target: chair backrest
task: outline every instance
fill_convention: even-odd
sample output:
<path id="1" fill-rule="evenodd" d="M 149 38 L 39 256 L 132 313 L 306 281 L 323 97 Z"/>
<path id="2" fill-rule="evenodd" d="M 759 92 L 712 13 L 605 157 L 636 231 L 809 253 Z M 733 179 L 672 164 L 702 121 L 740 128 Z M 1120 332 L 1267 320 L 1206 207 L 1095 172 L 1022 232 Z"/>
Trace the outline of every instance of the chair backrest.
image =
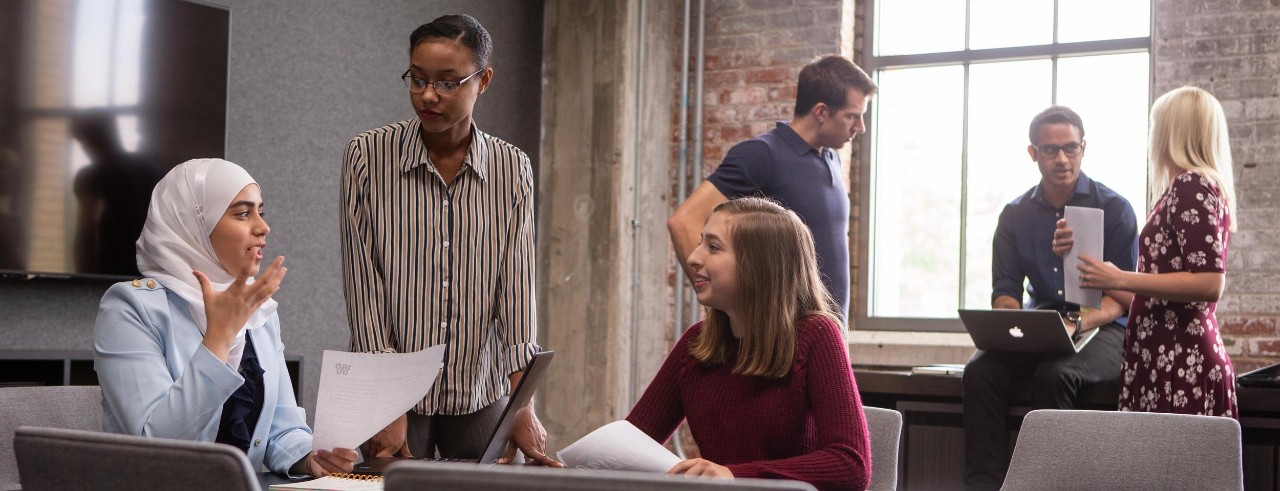
<path id="1" fill-rule="evenodd" d="M 0 388 L 0 490 L 19 489 L 18 472 L 13 449 L 14 431 L 20 426 L 50 427 L 94 431 L 102 431 L 102 414 L 101 389 L 97 386 L 44 386 L 40 387 L 12 387 Z"/>
<path id="2" fill-rule="evenodd" d="M 16 431 L 14 445 L 23 489 L 52 491 L 90 489 L 102 491 L 152 489 L 181 489 L 191 491 L 260 491 L 257 477 L 244 453 L 228 445 L 51 428 L 20 427 Z"/>
<path id="3" fill-rule="evenodd" d="M 902 414 L 895 410 L 863 406 L 864 412 L 869 433 L 872 456 L 872 468 L 871 481 L 868 489 L 872 491 L 892 491 L 896 490 L 898 478 L 898 465 L 899 447 L 901 436 Z"/>
<path id="4" fill-rule="evenodd" d="M 1038 410 L 1027 414 L 1022 424 L 1003 489 L 1012 490 L 1097 489 L 1190 489 L 1243 490 L 1241 431 L 1237 420 L 1222 417 L 1110 411 Z"/>
<path id="5" fill-rule="evenodd" d="M 803 482 L 782 480 L 742 479 L 727 480 L 687 478 L 662 474 L 615 471 L 593 471 L 502 465 L 479 466 L 471 464 L 428 462 L 398 462 L 390 466 L 385 475 L 385 491 L 404 491 L 424 489 L 447 489 L 459 491 L 487 491 L 497 489 L 508 491 L 558 490 L 579 491 L 608 489 L 612 491 L 645 491 L 659 489 L 665 491 L 713 491 L 816 490 L 813 486 Z"/>

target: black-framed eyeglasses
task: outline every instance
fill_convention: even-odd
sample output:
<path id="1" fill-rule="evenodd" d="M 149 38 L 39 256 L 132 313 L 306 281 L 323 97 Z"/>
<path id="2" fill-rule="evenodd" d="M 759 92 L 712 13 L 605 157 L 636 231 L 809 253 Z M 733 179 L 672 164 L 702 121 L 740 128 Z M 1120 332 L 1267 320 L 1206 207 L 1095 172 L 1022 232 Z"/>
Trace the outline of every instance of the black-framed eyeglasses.
<path id="1" fill-rule="evenodd" d="M 428 86 L 434 86 L 436 93 L 443 95 L 453 95 L 459 90 L 461 86 L 474 77 L 484 71 L 483 67 L 459 81 L 439 80 L 431 82 L 424 79 L 412 76 L 409 69 L 400 77 L 411 92 L 417 94 L 425 92 Z"/>
<path id="2" fill-rule="evenodd" d="M 1083 149 L 1083 144 L 1076 142 L 1070 142 L 1064 145 L 1045 144 L 1037 147 L 1038 154 L 1041 158 L 1048 159 L 1054 158 L 1058 155 L 1059 151 L 1063 152 L 1067 157 L 1074 157 L 1079 155 Z"/>

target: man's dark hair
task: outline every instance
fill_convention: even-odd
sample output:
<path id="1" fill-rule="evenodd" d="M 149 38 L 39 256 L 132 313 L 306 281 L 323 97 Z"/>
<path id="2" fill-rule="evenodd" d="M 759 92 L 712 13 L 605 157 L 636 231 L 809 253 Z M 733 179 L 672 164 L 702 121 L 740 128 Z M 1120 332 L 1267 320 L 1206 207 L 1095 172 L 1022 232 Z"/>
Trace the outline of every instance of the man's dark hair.
<path id="1" fill-rule="evenodd" d="M 1037 145 L 1036 138 L 1041 126 L 1048 124 L 1069 124 L 1076 127 L 1079 131 L 1081 140 L 1083 140 L 1085 132 L 1080 116 L 1071 109 L 1065 106 L 1054 105 L 1044 110 L 1034 117 L 1029 126 L 1029 140 L 1032 145 Z"/>
<path id="2" fill-rule="evenodd" d="M 845 107 L 848 103 L 848 88 L 856 89 L 866 96 L 872 95 L 877 91 L 877 87 L 868 74 L 847 58 L 835 54 L 821 56 L 802 68 L 799 74 L 794 115 L 799 116 L 806 115 L 820 102 L 836 109 Z"/>
<path id="3" fill-rule="evenodd" d="M 418 44 L 429 40 L 442 38 L 456 41 L 472 51 L 472 60 L 480 69 L 489 67 L 490 60 L 493 48 L 491 38 L 487 30 L 474 18 L 466 14 L 453 14 L 440 17 L 415 29 L 411 35 L 409 51 L 411 55 Z"/>

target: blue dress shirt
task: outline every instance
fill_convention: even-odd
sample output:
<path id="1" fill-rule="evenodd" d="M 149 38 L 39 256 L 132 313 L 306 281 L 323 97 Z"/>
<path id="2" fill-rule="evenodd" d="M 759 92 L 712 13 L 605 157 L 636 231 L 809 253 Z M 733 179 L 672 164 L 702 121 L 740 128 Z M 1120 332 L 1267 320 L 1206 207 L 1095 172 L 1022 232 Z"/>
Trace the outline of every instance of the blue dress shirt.
<path id="1" fill-rule="evenodd" d="M 1031 302 L 1023 308 L 1053 310 L 1063 312 L 1078 311 L 1078 305 L 1067 303 L 1064 294 L 1063 259 L 1052 252 L 1052 242 L 1057 220 L 1062 217 L 1063 209 L 1056 207 L 1044 198 L 1042 186 L 1038 184 L 1008 204 L 1001 213 L 993 243 L 992 277 L 993 285 L 992 300 L 1003 295 L 1023 301 L 1024 279 L 1029 283 L 1026 290 Z M 1137 255 L 1137 220 L 1131 205 L 1116 192 L 1081 173 L 1066 206 L 1101 208 L 1104 212 L 1104 259 L 1127 271 L 1135 271 Z M 1127 324 L 1127 317 L 1122 316 L 1114 321 L 1121 325 Z"/>

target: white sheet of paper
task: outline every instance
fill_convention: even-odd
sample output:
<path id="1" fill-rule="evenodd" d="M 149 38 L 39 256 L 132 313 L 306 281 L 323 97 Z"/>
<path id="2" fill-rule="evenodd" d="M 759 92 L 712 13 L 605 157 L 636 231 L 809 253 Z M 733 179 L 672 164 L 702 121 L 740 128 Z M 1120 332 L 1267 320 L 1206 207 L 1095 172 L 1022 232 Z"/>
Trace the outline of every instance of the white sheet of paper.
<path id="1" fill-rule="evenodd" d="M 417 404 L 432 387 L 441 369 L 446 345 L 437 345 L 418 352 L 370 354 L 326 350 L 323 355 L 313 439 L 313 449 L 355 448 Z"/>
<path id="2" fill-rule="evenodd" d="M 661 472 L 665 473 L 682 460 L 626 420 L 619 420 L 601 427 L 572 444 L 557 453 L 557 458 L 568 467 L 592 470 L 615 470 Z"/>
<path id="3" fill-rule="evenodd" d="M 284 490 L 293 490 L 314 491 L 318 490 L 331 491 L 382 491 L 384 487 L 382 479 L 372 480 L 349 479 L 332 476 L 328 476 L 316 479 L 293 483 L 274 484 L 269 487 L 269 491 Z"/>
<path id="4" fill-rule="evenodd" d="M 1066 206 L 1064 212 L 1067 224 L 1073 231 L 1074 244 L 1064 259 L 1065 301 L 1088 307 L 1100 308 L 1102 290 L 1080 287 L 1080 274 L 1077 267 L 1081 262 L 1078 256 L 1083 255 L 1103 261 L 1104 237 L 1103 239 L 1104 213 L 1102 209 L 1095 208 Z"/>

